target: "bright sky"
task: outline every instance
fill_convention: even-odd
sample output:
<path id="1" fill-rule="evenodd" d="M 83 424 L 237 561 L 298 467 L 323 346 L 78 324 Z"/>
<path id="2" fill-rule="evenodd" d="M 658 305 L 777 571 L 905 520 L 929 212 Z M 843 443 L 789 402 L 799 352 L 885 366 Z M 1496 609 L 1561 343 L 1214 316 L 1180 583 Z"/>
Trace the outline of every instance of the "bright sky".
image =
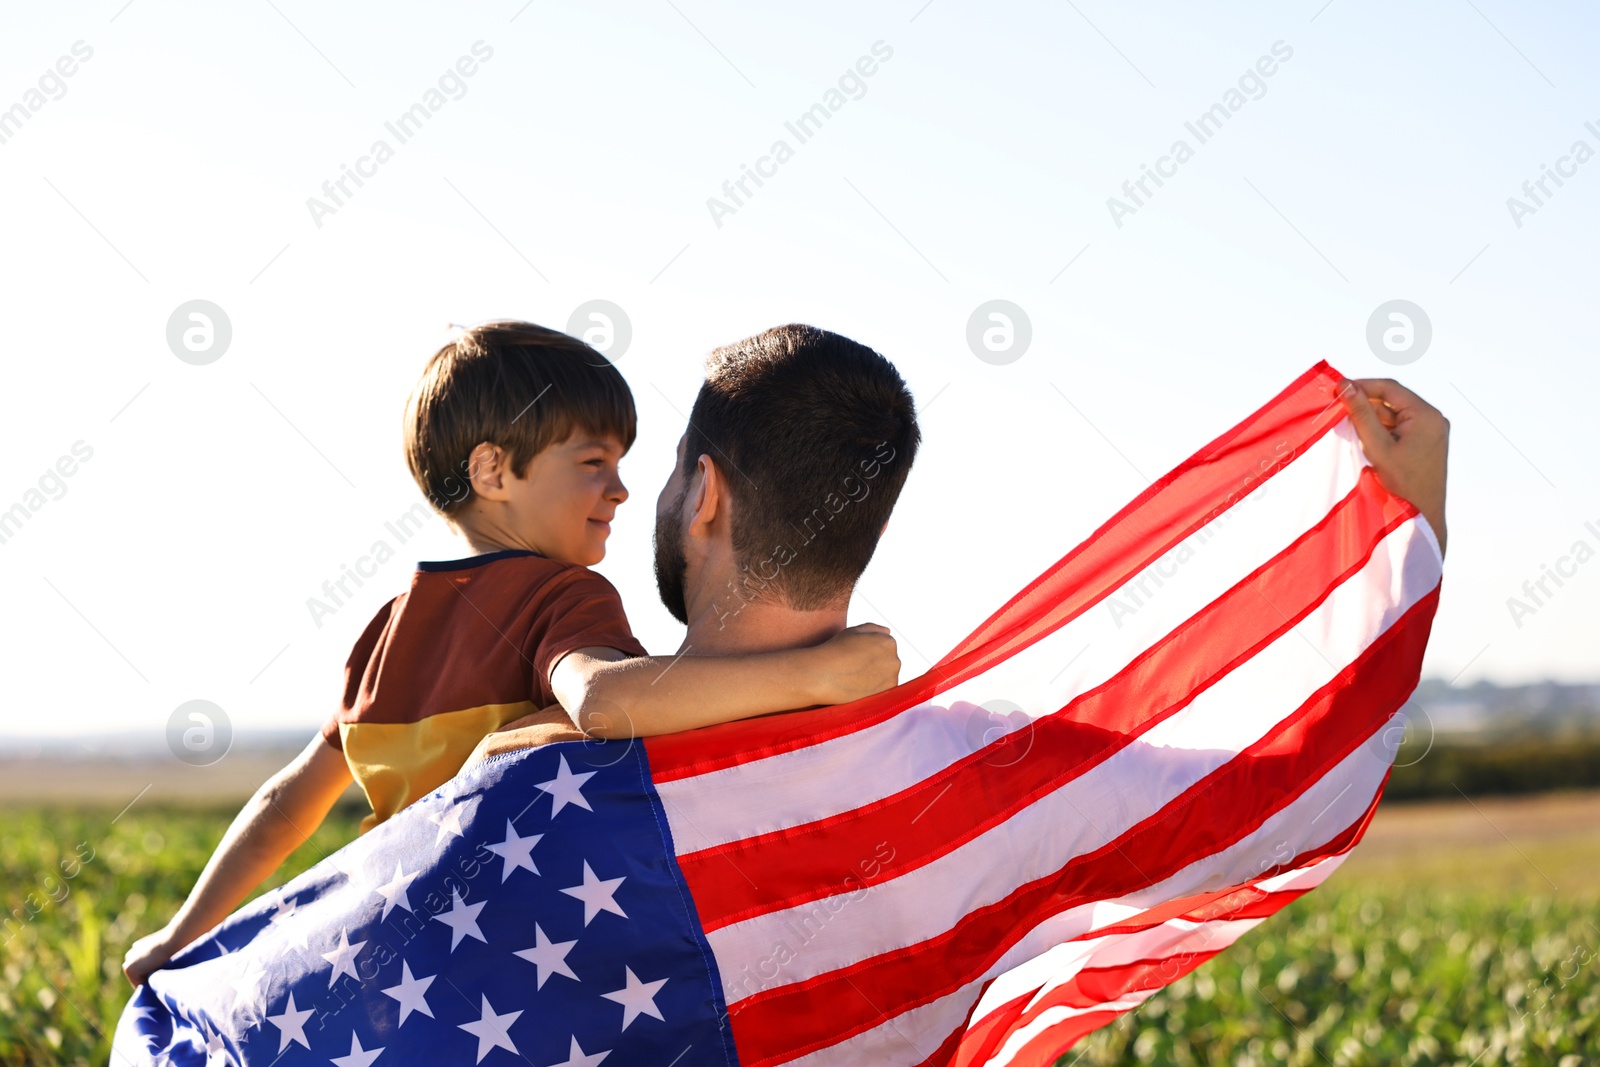
<path id="1" fill-rule="evenodd" d="M 0 60 L 0 165 L 8 342 L 0 506 L 29 512 L 0 546 L 6 696 L 0 734 L 162 729 L 179 703 L 212 700 L 240 727 L 315 727 L 336 701 L 349 644 L 419 560 L 465 555 L 436 519 L 402 546 L 385 525 L 420 501 L 398 450 L 400 406 L 423 362 L 456 323 L 520 316 L 561 328 L 585 301 L 608 300 L 626 312 L 633 339 L 618 360 L 637 396 L 642 432 L 622 471 L 630 489 L 604 564 L 647 648 L 674 652 L 682 633 L 657 602 L 650 567 L 651 513 L 710 348 L 785 321 L 813 322 L 874 346 L 898 365 L 921 404 L 926 445 L 850 615 L 894 627 L 908 672 L 918 672 L 1133 495 L 1321 358 L 1353 376 L 1398 376 L 1451 417 L 1450 556 L 1427 672 L 1466 681 L 1600 676 L 1600 486 L 1593 432 L 1600 179 L 1595 13 L 1579 5 L 1304 3 L 1130 9 L 1117 4 L 815 3 L 785 9 L 691 0 L 609 6 L 539 3 L 313 5 L 294 0 L 229 5 L 110 0 L 12 10 Z M 1392 367 L 1367 346 L 1368 318 L 1396 298 L 1424 309 L 1433 339 L 1415 363 Z M 181 362 L 167 342 L 168 318 L 193 299 L 222 308 L 233 337 L 213 363 Z M 978 358 L 966 340 L 973 311 L 997 298 L 1023 309 L 1032 343 L 1005 365 Z M 381 540 L 397 554 L 318 627 L 306 602 Z M 842 85 L 828 120 L 803 142 L 785 127 Z M 433 91 L 436 109 L 404 142 L 386 127 Z M 1203 141 L 1186 127 L 1219 102 L 1228 118 Z M 722 186 L 759 164 L 769 175 L 731 202 Z M 1522 589 L 1548 566 L 1568 573 L 1534 603 Z M 367 172 L 334 202 L 322 190 L 348 167 Z M 1133 192 L 1146 164 L 1169 175 Z"/>

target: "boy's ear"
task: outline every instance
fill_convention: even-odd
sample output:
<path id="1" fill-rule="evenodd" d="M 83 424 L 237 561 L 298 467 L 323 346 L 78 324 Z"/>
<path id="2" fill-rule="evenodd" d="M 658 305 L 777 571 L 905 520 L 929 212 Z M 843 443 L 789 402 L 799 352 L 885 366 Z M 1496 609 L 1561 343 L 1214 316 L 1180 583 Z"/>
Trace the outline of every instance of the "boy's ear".
<path id="1" fill-rule="evenodd" d="M 506 500 L 505 482 L 509 476 L 509 456 L 502 447 L 486 442 L 480 442 L 472 451 L 468 459 L 468 477 L 474 493 L 487 500 Z"/>

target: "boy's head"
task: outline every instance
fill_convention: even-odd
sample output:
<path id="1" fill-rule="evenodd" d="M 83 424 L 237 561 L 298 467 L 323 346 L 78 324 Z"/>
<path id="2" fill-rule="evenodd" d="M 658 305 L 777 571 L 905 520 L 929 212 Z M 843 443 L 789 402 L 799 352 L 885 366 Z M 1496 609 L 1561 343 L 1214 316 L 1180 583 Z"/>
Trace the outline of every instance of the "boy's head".
<path id="1" fill-rule="evenodd" d="M 431 505 L 470 539 L 483 545 L 531 549 L 556 560 L 590 565 L 603 559 L 610 518 L 628 494 L 617 475 L 617 463 L 635 440 L 636 415 L 631 392 L 617 369 L 595 349 L 565 334 L 526 322 L 502 321 L 471 328 L 432 356 L 405 407 L 404 442 L 408 466 Z"/>

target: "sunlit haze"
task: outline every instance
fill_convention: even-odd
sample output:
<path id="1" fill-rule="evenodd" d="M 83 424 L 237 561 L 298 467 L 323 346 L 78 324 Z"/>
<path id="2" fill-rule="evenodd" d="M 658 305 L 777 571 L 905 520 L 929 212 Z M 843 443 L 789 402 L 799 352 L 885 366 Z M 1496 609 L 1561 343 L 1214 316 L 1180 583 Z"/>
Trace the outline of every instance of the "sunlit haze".
<path id="1" fill-rule="evenodd" d="M 849 616 L 891 626 L 911 677 L 1146 486 L 1321 359 L 1353 377 L 1397 377 L 1450 416 L 1449 555 L 1425 673 L 1451 680 L 1595 679 L 1600 628 L 1600 481 L 1595 462 L 1600 116 L 1590 8 L 1566 5 L 1164 4 L 1138 11 L 1112 4 L 817 3 L 783 9 L 694 0 L 624 5 L 229 4 L 110 1 L 14 9 L 0 47 L 0 184 L 6 209 L 0 279 L 8 315 L 0 544 L 6 695 L 0 735 L 160 731 L 183 701 L 212 700 L 241 728 L 315 728 L 337 703 L 350 644 L 418 562 L 469 554 L 424 504 L 400 454 L 400 409 L 424 361 L 456 325 L 515 316 L 566 330 L 580 307 L 605 300 L 625 315 L 631 335 L 616 361 L 636 395 L 641 431 L 621 470 L 632 496 L 618 514 L 603 564 L 647 649 L 676 652 L 683 633 L 658 602 L 650 564 L 653 509 L 711 348 L 783 322 L 810 322 L 873 346 L 896 364 L 916 394 L 925 444 Z M 168 321 L 191 300 L 221 308 L 232 336 L 211 363 L 179 359 Z M 1424 313 L 1382 320 L 1369 346 L 1369 319 L 1397 299 Z M 324 590 L 361 565 L 336 604 Z"/>

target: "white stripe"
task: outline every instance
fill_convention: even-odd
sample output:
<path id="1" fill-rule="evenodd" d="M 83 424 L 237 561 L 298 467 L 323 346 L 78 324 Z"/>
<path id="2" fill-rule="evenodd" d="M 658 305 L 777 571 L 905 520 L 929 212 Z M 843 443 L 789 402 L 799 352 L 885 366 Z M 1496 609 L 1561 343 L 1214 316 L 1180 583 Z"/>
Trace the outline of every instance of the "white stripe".
<path id="1" fill-rule="evenodd" d="M 1001 1003 L 1039 988 L 1036 972 L 1015 982 L 1009 973 L 1058 945 L 1089 932 L 1098 904 L 1086 904 L 1046 918 L 1023 936 L 984 973 L 951 994 L 923 1006 L 888 1017 L 873 1028 L 792 1062 L 814 1067 L 868 1063 L 890 1067 L 918 1064 L 966 1018 L 985 981 L 996 979 L 971 1015 L 975 1023 Z M 1253 871 L 1256 855 L 1268 853 L 1263 844 L 1291 841 L 1297 830 L 1307 825 L 1330 831 L 1292 845 L 1298 854 L 1333 840 L 1363 815 L 1382 780 L 1386 764 L 1370 757 L 1365 748 L 1356 751 L 1251 835 L 1224 852 L 1191 865 L 1169 879 L 1122 900 L 1141 911 L 1179 897 L 1252 881 L 1248 876 L 1225 884 L 1216 881 L 1219 866 Z M 1331 857 L 1305 867 L 1260 881 L 1262 888 L 1309 888 L 1328 876 L 1343 857 Z"/>
<path id="2" fill-rule="evenodd" d="M 916 944 L 951 928 L 971 911 L 1003 900 L 1022 884 L 1050 875 L 1073 857 L 1096 850 L 1150 816 L 1261 737 L 1353 661 L 1406 610 L 1438 584 L 1438 569 L 1431 552 L 1414 550 L 1421 542 L 1415 523 L 1406 522 L 1378 545 L 1366 565 L 1334 590 L 1305 620 L 1196 697 L 1190 704 L 1094 768 L 1032 803 L 1004 822 L 943 855 L 892 880 L 740 921 L 707 934 L 721 965 L 725 996 L 731 1004 L 760 990 L 822 974 L 889 951 Z M 1275 866 L 1303 849 L 1266 857 L 1265 866 Z M 780 968 L 769 964 L 778 945 L 788 945 Z M 868 858 L 841 856 L 841 868 Z M 1236 873 L 1218 885 L 1242 881 Z M 1254 864 L 1242 877 L 1260 873 Z"/>
<path id="3" fill-rule="evenodd" d="M 868 1064 L 878 1067 L 910 1067 L 921 1063 L 932 1055 L 942 1041 L 962 1023 L 982 984 L 980 978 L 936 1001 L 895 1015 L 870 1029 L 803 1056 L 784 1062 L 784 1067 L 857 1067 Z"/>
<path id="4" fill-rule="evenodd" d="M 1075 961 L 1070 973 L 1057 976 L 1039 995 L 1044 995 L 1086 967 L 1109 967 L 1146 958 L 1157 960 L 1206 950 L 1219 951 L 1228 947 L 1263 920 L 1255 918 L 1199 924 L 1172 921 L 1134 935 L 1104 939 L 1108 943 L 1097 946 L 1102 952 L 1092 952 Z M 1047 1009 L 1011 1034 L 986 1064 L 990 1067 L 1006 1067 L 1033 1041 L 1060 1024 L 1080 1015 L 1119 1008 L 1128 1002 L 1141 1003 L 1157 990 L 1147 989 L 1110 1001 L 1084 1007 L 1058 1005 Z"/>
<path id="5" fill-rule="evenodd" d="M 998 976 L 982 997 L 973 1014 L 974 1025 L 998 1008 L 1023 996 L 1029 996 L 1029 1009 L 1051 991 L 1068 982 L 1087 966 L 1103 967 L 1121 965 L 1141 959 L 1175 954 L 1181 941 L 1185 952 L 1197 951 L 1215 939 L 1218 930 L 1230 923 L 1244 923 L 1246 928 L 1259 920 L 1223 920 L 1208 922 L 1174 919 L 1139 931 L 1073 940 L 1058 944 Z"/>
<path id="6" fill-rule="evenodd" d="M 1077 1007 L 1059 1006 L 1048 1010 L 1010 1038 L 993 1057 L 985 1061 L 985 1067 L 1002 1067 L 1011 1063 L 1027 1042 L 1047 1029 L 1081 1015 L 1111 1010 L 1125 1011 L 1137 1008 L 1158 990 L 1151 989 L 1134 993 L 1117 1000 L 1082 1008 Z"/>
<path id="7" fill-rule="evenodd" d="M 1355 486 L 1365 460 L 1346 420 L 1259 488 L 1125 584 L 1110 600 L 979 676 L 941 695 L 941 704 L 914 708 L 868 729 L 805 748 L 658 785 L 679 855 L 825 818 L 896 794 L 970 754 L 983 745 L 992 721 L 976 705 L 999 699 L 1015 702 L 1031 716 L 1055 711 L 1073 698 L 1114 676 L 1152 645 L 1315 525 Z M 973 702 L 954 715 L 949 709 L 963 698 Z M 732 794 L 742 798 L 737 806 L 725 802 Z M 1089 646 L 1095 653 L 1073 662 Z"/>

